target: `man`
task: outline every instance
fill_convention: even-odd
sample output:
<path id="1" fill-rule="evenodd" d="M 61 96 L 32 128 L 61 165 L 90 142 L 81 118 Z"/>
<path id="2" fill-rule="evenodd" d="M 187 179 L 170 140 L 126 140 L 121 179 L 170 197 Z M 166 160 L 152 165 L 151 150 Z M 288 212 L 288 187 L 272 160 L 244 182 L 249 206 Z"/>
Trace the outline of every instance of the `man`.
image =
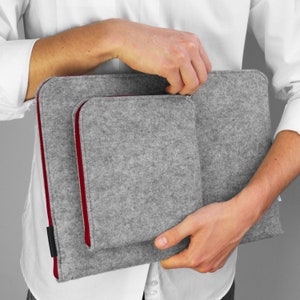
<path id="1" fill-rule="evenodd" d="M 43 80 L 51 76 L 83 74 L 92 70 L 96 72 L 119 72 L 127 70 L 123 63 L 136 70 L 165 77 L 171 85 L 166 89 L 169 93 L 192 94 L 205 82 L 211 69 L 240 69 L 249 15 L 250 25 L 266 55 L 266 60 L 274 74 L 274 88 L 288 100 L 287 107 L 277 131 L 273 146 L 249 184 L 236 196 L 224 203 L 215 203 L 201 209 L 186 218 L 182 223 L 158 237 L 154 244 L 161 249 L 172 246 L 187 236 L 191 236 L 191 243 L 188 249 L 158 264 L 137 267 L 99 275 L 59 284 L 53 278 L 44 229 L 46 225 L 43 188 L 38 145 L 35 149 L 31 187 L 29 191 L 27 208 L 24 220 L 24 246 L 21 264 L 24 276 L 29 288 L 37 300 L 60 299 L 141 299 L 145 288 L 145 299 L 219 299 L 227 297 L 233 282 L 236 257 L 236 248 L 246 231 L 258 220 L 276 197 L 300 172 L 300 162 L 298 151 L 300 144 L 300 125 L 298 116 L 300 112 L 300 46 L 296 38 L 299 31 L 299 7 L 296 0 L 283 1 L 261 0 L 204 1 L 198 2 L 190 0 L 180 1 L 132 1 L 66 0 L 62 1 L 8 0 L 1 4 L 0 49 L 0 118 L 5 120 L 21 117 L 31 102 L 23 100 L 33 98 L 36 90 Z M 27 40 L 20 40 L 18 32 L 18 21 L 23 15 Z"/>

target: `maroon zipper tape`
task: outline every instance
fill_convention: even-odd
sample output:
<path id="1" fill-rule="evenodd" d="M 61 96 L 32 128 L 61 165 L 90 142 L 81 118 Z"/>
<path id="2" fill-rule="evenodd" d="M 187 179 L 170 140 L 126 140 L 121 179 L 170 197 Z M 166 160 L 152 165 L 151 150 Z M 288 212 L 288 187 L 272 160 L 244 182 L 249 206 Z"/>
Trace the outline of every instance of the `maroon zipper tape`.
<path id="1" fill-rule="evenodd" d="M 84 225 L 84 236 L 87 246 L 91 247 L 90 229 L 88 216 L 88 212 L 86 194 L 85 182 L 84 173 L 81 144 L 80 127 L 79 122 L 80 112 L 82 108 L 87 101 L 86 101 L 80 105 L 75 114 L 74 119 L 75 117 L 74 124 L 75 145 L 76 147 L 77 161 L 78 173 L 80 189 L 81 197 L 82 209 L 82 213 Z"/>
<path id="2" fill-rule="evenodd" d="M 46 207 L 49 227 L 53 227 L 53 223 L 51 211 L 50 198 L 48 183 L 47 173 L 46 168 L 46 161 L 45 157 L 43 140 L 42 129 L 40 111 L 39 98 L 39 94 L 37 94 L 36 107 L 37 105 L 37 116 L 39 132 L 40 145 L 43 174 L 45 193 L 46 203 Z M 58 265 L 57 256 L 53 256 L 53 272 L 54 276 L 58 279 L 59 278 L 58 269 Z"/>

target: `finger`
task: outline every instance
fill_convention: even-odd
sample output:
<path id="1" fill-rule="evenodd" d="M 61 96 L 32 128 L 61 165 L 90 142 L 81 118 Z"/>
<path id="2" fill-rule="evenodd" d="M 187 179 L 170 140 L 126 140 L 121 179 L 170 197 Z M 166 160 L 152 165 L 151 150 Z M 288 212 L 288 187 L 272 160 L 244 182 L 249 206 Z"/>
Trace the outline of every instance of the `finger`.
<path id="1" fill-rule="evenodd" d="M 217 262 L 208 263 L 204 263 L 197 266 L 193 268 L 196 271 L 202 273 L 213 273 L 223 268 L 225 265 L 227 261 L 228 257 L 225 259 L 223 259 Z"/>
<path id="2" fill-rule="evenodd" d="M 155 246 L 159 249 L 165 249 L 173 246 L 177 244 L 185 238 L 191 235 L 191 229 L 193 228 L 191 220 L 192 219 L 188 216 L 180 223 L 174 227 L 163 233 L 155 239 Z"/>
<path id="3" fill-rule="evenodd" d="M 195 243 L 191 237 L 191 241 L 188 247 L 181 252 L 165 260 L 161 261 L 161 265 L 165 268 L 167 269 L 180 268 L 190 268 L 195 269 L 201 267 L 201 265 L 206 262 L 205 261 L 202 256 L 202 250 L 203 246 L 199 245 L 199 242 Z"/>
<path id="4" fill-rule="evenodd" d="M 209 271 L 211 273 L 213 273 L 223 268 L 225 265 L 228 259 L 228 256 L 226 259 L 222 259 L 222 260 L 216 263 L 215 264 Z"/>
<path id="5" fill-rule="evenodd" d="M 208 257 L 207 259 L 203 259 L 198 265 L 194 265 L 193 269 L 199 272 L 204 273 L 208 273 L 208 272 L 212 273 L 224 267 L 224 266 L 231 255 L 235 248 L 232 249 L 231 247 L 226 247 L 225 249 L 218 254 L 217 254 L 212 257 Z"/>
<path id="6" fill-rule="evenodd" d="M 205 64 L 204 60 L 198 55 L 194 57 L 192 61 L 192 64 L 196 72 L 199 79 L 200 85 L 202 85 L 207 81 L 209 70 L 208 72 L 207 67 Z"/>
<path id="7" fill-rule="evenodd" d="M 179 93 L 179 92 L 184 86 L 184 84 L 181 75 L 179 71 L 179 69 L 178 69 L 175 71 L 171 72 L 169 76 L 166 78 L 170 85 L 166 88 L 166 92 L 170 94 L 175 94 Z"/>
<path id="8" fill-rule="evenodd" d="M 197 44 L 191 43 L 189 49 L 189 53 L 190 61 L 186 61 L 186 63 L 182 65 L 180 69 L 182 78 L 185 86 L 180 92 L 180 94 L 192 94 L 196 92 L 206 81 L 208 76 L 208 72 L 210 71 L 211 67 L 210 62 L 207 55 L 202 46 L 199 40 Z"/>
<path id="9" fill-rule="evenodd" d="M 180 69 L 181 76 L 184 84 L 183 88 L 178 92 L 183 95 L 189 94 L 190 95 L 192 94 L 199 88 L 200 84 L 200 80 L 196 71 L 191 62 L 188 62 L 190 63 L 181 66 Z"/>
<path id="10" fill-rule="evenodd" d="M 200 41 L 199 42 L 199 53 L 206 68 L 207 73 L 211 72 L 212 68 L 212 65 L 210 60 L 207 54 Z"/>
<path id="11" fill-rule="evenodd" d="M 185 268 L 190 268 L 201 273 L 205 273 L 213 271 L 214 268 L 218 268 L 223 261 L 220 262 L 220 264 L 210 259 L 209 255 L 205 254 L 204 249 L 203 249 L 205 245 L 200 246 L 200 247 L 191 241 L 189 247 L 181 252 L 165 260 L 161 261 L 161 265 L 166 269 Z"/>
<path id="12" fill-rule="evenodd" d="M 206 68 L 200 56 L 196 56 L 192 62 L 188 65 L 182 67 L 181 69 L 183 81 L 185 85 L 183 89 L 178 93 L 182 94 L 192 94 L 196 92 L 206 81 L 208 76 Z"/>
<path id="13" fill-rule="evenodd" d="M 188 262 L 188 255 L 187 257 L 188 250 L 186 249 L 181 252 L 167 259 L 160 262 L 161 266 L 166 269 L 185 268 L 187 268 Z"/>

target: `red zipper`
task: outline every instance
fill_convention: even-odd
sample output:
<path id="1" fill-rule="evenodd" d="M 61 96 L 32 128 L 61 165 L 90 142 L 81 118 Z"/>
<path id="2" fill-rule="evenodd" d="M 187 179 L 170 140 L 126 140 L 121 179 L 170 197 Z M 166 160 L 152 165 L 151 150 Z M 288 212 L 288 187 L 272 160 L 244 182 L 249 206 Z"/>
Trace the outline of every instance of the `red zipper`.
<path id="1" fill-rule="evenodd" d="M 84 235 L 85 241 L 88 247 L 91 247 L 90 229 L 88 216 L 88 212 L 86 194 L 84 172 L 82 154 L 81 142 L 80 131 L 80 127 L 79 122 L 80 112 L 83 106 L 87 101 L 86 101 L 80 105 L 75 114 L 74 119 L 75 117 L 74 124 L 74 131 L 75 141 L 76 151 L 77 161 L 78 173 L 80 189 L 81 196 L 82 212 L 84 227 Z"/>
<path id="2" fill-rule="evenodd" d="M 53 223 L 51 211 L 50 198 L 48 183 L 47 173 L 46 168 L 46 161 L 45 157 L 43 140 L 42 129 L 40 112 L 39 99 L 39 94 L 37 94 L 36 106 L 37 108 L 37 117 L 39 132 L 40 145 L 41 155 L 41 159 L 43 172 L 44 186 L 45 191 L 46 207 L 49 227 L 53 227 Z M 54 276 L 58 279 L 59 278 L 58 269 L 58 265 L 57 256 L 53 256 L 53 272 Z"/>

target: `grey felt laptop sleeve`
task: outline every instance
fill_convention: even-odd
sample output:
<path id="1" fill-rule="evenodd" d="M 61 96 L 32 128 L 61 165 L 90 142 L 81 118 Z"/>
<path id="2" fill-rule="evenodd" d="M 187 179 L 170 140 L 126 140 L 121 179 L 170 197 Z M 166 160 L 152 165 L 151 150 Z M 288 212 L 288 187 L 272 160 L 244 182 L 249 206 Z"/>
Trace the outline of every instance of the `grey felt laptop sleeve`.
<path id="1" fill-rule="evenodd" d="M 49 225 L 47 229 L 50 249 L 54 264 L 54 275 L 59 282 L 108 271 L 161 260 L 180 251 L 188 246 L 188 238 L 169 250 L 157 250 L 153 244 L 154 238 L 162 232 L 180 222 L 184 217 L 206 204 L 217 201 L 226 201 L 239 192 L 247 183 L 259 165 L 271 145 L 270 119 L 268 101 L 268 84 L 265 76 L 256 71 L 217 71 L 210 74 L 207 82 L 193 96 L 167 95 L 163 92 L 168 82 L 156 76 L 141 74 L 121 74 L 51 78 L 42 85 L 36 97 L 47 210 Z M 276 236 L 282 232 L 279 218 L 278 205 L 276 201 L 260 221 L 244 236 L 243 243 Z"/>

